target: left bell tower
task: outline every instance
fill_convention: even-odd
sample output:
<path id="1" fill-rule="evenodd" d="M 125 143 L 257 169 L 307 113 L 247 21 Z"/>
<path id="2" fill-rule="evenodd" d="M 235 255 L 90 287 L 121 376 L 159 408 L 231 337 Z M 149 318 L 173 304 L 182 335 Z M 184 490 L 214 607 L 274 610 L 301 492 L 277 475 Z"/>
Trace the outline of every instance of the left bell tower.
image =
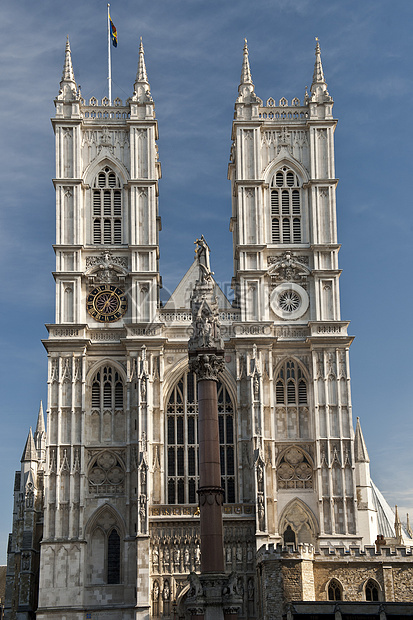
<path id="1" fill-rule="evenodd" d="M 138 70 L 133 95 L 124 107 L 118 98 L 111 102 L 105 96 L 100 103 L 93 96 L 87 105 L 76 83 L 72 63 L 70 45 L 67 39 L 63 72 L 59 93 L 55 101 L 56 114 L 52 121 L 56 139 L 56 176 L 54 183 L 56 194 L 56 324 L 86 324 L 91 327 L 114 323 L 117 327 L 125 320 L 133 323 L 153 321 L 157 310 L 160 282 L 158 267 L 159 252 L 158 233 L 160 226 L 157 201 L 160 166 L 157 156 L 157 123 L 145 65 L 143 46 L 140 42 Z M 99 282 L 100 288 L 92 287 Z"/>
<path id="2" fill-rule="evenodd" d="M 146 348 L 144 334 L 156 322 L 160 287 L 158 234 L 161 226 L 158 211 L 158 183 L 161 173 L 156 144 L 158 128 L 146 70 L 143 45 L 140 41 L 138 67 L 132 95 L 124 104 L 119 98 L 85 101 L 75 80 L 70 45 L 67 39 L 63 72 L 59 93 L 55 100 L 56 114 L 52 120 L 56 141 L 56 235 L 55 254 L 56 310 L 55 323 L 47 326 L 50 335 L 44 342 L 48 355 L 48 428 L 44 482 L 44 526 L 41 550 L 38 618 L 83 618 L 84 611 L 100 609 L 109 617 L 137 618 L 146 613 L 149 595 L 143 586 L 136 597 L 137 581 L 147 574 L 149 549 L 147 503 L 150 490 L 146 475 L 146 442 L 150 403 L 146 402 L 146 390 L 137 388 L 142 380 L 146 389 L 146 371 L 152 350 Z"/>

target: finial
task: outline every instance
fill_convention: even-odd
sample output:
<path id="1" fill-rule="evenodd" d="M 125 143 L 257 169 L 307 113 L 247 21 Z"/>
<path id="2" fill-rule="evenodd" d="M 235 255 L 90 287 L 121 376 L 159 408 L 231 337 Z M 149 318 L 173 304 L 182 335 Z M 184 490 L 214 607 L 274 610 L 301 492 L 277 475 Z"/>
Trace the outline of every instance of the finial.
<path id="1" fill-rule="evenodd" d="M 62 77 L 62 82 L 71 82 L 75 83 L 75 81 L 72 63 L 71 54 L 71 50 L 70 46 L 69 35 L 67 35 L 65 50 L 65 59 Z"/>
<path id="2" fill-rule="evenodd" d="M 144 56 L 144 49 L 142 39 L 142 37 L 140 37 L 139 52 L 139 59 L 137 77 L 136 81 L 142 83 L 148 83 L 146 68 Z"/>
<path id="3" fill-rule="evenodd" d="M 249 52 L 246 38 L 244 38 L 243 61 L 241 76 L 240 85 L 244 84 L 253 85 L 252 80 L 249 61 Z"/>
<path id="4" fill-rule="evenodd" d="M 140 36 L 139 51 L 138 69 L 137 72 L 134 87 L 134 94 L 132 99 L 139 102 L 153 102 L 150 92 L 150 86 L 148 80 L 145 61 L 143 42 Z"/>
<path id="5" fill-rule="evenodd" d="M 327 84 L 325 80 L 321 58 L 321 53 L 319 41 L 318 37 L 315 37 L 316 45 L 315 50 L 315 54 L 316 58 L 314 67 L 313 78 L 311 88 L 311 100 L 314 101 L 324 102 L 325 101 L 332 101 L 327 89 Z"/>
<path id="6" fill-rule="evenodd" d="M 78 99 L 77 88 L 74 75 L 71 56 L 71 51 L 69 39 L 69 35 L 67 35 L 66 43 L 65 48 L 65 57 L 62 76 L 60 83 L 60 90 L 58 95 L 57 100 L 69 102 Z"/>

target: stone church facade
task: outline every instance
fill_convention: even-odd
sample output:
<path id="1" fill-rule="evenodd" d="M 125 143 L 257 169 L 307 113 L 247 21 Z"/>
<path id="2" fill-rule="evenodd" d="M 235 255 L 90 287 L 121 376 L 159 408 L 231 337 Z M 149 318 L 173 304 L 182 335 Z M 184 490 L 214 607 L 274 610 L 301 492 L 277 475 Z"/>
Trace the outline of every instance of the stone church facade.
<path id="1" fill-rule="evenodd" d="M 16 478 L 13 529 L 9 542 L 5 618 L 10 619 L 138 619 L 183 617 L 188 574 L 200 568 L 199 514 L 197 505 L 198 459 L 196 376 L 188 370 L 188 342 L 191 322 L 190 299 L 198 272 L 194 262 L 164 307 L 160 303 L 158 183 L 162 175 L 157 146 L 158 129 L 141 42 L 134 92 L 128 101 L 83 99 L 75 80 L 68 41 L 53 125 L 56 138 L 56 319 L 44 343 L 48 357 L 47 433 L 41 409 L 34 437 L 30 431 Z M 353 431 L 350 388 L 348 321 L 341 321 L 335 191 L 333 100 L 327 91 L 318 41 L 312 85 L 304 100 L 268 99 L 265 104 L 254 92 L 246 42 L 234 118 L 228 175 L 232 189 L 231 227 L 234 252 L 233 303 L 214 285 L 225 346 L 225 368 L 217 383 L 226 571 L 235 573 L 242 604 L 240 618 L 251 619 L 340 614 L 339 600 L 350 615 L 364 605 L 372 616 L 412 613 L 413 584 L 412 535 L 409 525 L 406 532 L 370 479 L 369 460 L 359 421 Z"/>

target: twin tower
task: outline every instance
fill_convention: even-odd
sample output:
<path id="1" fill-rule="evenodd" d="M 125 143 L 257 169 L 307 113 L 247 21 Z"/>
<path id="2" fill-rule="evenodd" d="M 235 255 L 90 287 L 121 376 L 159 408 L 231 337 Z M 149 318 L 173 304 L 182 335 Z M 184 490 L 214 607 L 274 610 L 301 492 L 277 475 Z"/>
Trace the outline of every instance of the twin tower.
<path id="1" fill-rule="evenodd" d="M 158 128 L 141 42 L 138 68 L 132 96 L 123 104 L 120 99 L 85 102 L 75 81 L 70 47 L 67 41 L 63 74 L 52 120 L 56 139 L 56 272 L 56 318 L 44 343 L 48 356 L 47 433 L 41 411 L 35 438 L 30 433 L 15 484 L 15 509 L 9 553 L 6 618 L 31 618 L 35 609 L 37 620 L 99 618 L 137 620 L 183 616 L 188 574 L 200 568 L 199 514 L 197 509 L 198 457 L 196 376 L 189 368 L 187 350 L 191 319 L 190 298 L 199 270 L 194 262 L 164 307 L 160 303 L 158 182 L 162 175 L 157 146 Z M 387 509 L 370 479 L 369 460 L 359 424 L 353 431 L 350 390 L 348 321 L 341 321 L 336 210 L 333 101 L 328 92 L 317 41 L 312 86 L 303 101 L 269 98 L 265 104 L 254 92 L 246 42 L 233 124 L 229 166 L 232 206 L 227 208 L 233 239 L 233 303 L 214 285 L 225 344 L 225 368 L 218 378 L 218 399 L 221 482 L 224 492 L 224 554 L 226 571 L 237 573 L 236 589 L 242 598 L 242 618 L 281 618 L 289 598 L 288 593 L 273 607 L 271 578 L 259 579 L 261 573 L 282 570 L 282 550 L 276 568 L 263 552 L 272 544 L 288 550 L 316 574 L 317 550 L 373 544 Z M 320 600 L 328 595 L 328 574 L 321 589 L 314 578 L 306 584 L 300 600 Z M 401 544 L 404 534 L 399 527 L 391 535 Z"/>

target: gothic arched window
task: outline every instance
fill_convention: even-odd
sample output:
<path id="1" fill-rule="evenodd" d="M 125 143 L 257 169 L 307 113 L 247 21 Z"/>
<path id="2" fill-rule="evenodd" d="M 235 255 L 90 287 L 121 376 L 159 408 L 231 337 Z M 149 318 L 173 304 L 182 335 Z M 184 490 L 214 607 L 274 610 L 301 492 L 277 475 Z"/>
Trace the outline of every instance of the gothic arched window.
<path id="1" fill-rule="evenodd" d="M 286 166 L 283 166 L 273 177 L 271 183 L 271 242 L 275 244 L 296 244 L 302 242 L 301 199 L 301 184 L 298 175 Z"/>
<path id="2" fill-rule="evenodd" d="M 107 552 L 107 584 L 116 584 L 120 583 L 120 537 L 116 529 L 112 529 L 108 536 L 107 543 L 108 547 Z"/>
<path id="3" fill-rule="evenodd" d="M 92 193 L 93 198 L 92 203 L 93 239 L 93 244 L 117 245 L 122 244 L 122 185 L 120 180 L 110 167 L 105 167 L 96 177 L 93 184 Z"/>
<path id="4" fill-rule="evenodd" d="M 110 366 L 102 366 L 95 374 L 92 383 L 92 395 L 91 399 L 92 409 L 101 411 L 106 410 L 119 410 L 123 409 L 124 397 L 124 389 L 123 382 L 118 372 Z"/>
<path id="5" fill-rule="evenodd" d="M 87 552 L 89 557 L 88 563 L 89 567 L 87 578 L 91 584 L 120 584 L 122 581 L 122 535 L 117 525 L 113 525 L 116 518 L 111 510 L 103 509 L 96 521 L 88 539 L 88 548 Z"/>
<path id="6" fill-rule="evenodd" d="M 307 381 L 301 368 L 295 360 L 286 360 L 279 369 L 276 377 L 275 386 L 277 426 L 280 438 L 308 438 L 310 430 L 308 399 L 308 388 Z"/>
<path id="7" fill-rule="evenodd" d="M 197 489 L 199 476 L 198 461 L 198 407 L 196 381 L 196 376 L 192 373 L 186 372 L 175 385 L 170 395 L 167 406 L 167 498 L 168 504 L 197 504 Z M 234 408 L 228 391 L 224 384 L 218 381 L 217 385 L 221 475 L 221 484 L 224 490 L 224 501 L 228 503 L 235 503 L 235 458 L 234 435 Z"/>
<path id="8" fill-rule="evenodd" d="M 332 579 L 329 584 L 328 587 L 328 600 L 331 601 L 339 601 L 343 600 L 342 597 L 342 589 L 341 585 L 336 579 Z"/>
<path id="9" fill-rule="evenodd" d="M 366 584 L 365 587 L 365 595 L 366 601 L 379 601 L 380 599 L 380 589 L 377 583 L 373 579 L 369 579 Z"/>

